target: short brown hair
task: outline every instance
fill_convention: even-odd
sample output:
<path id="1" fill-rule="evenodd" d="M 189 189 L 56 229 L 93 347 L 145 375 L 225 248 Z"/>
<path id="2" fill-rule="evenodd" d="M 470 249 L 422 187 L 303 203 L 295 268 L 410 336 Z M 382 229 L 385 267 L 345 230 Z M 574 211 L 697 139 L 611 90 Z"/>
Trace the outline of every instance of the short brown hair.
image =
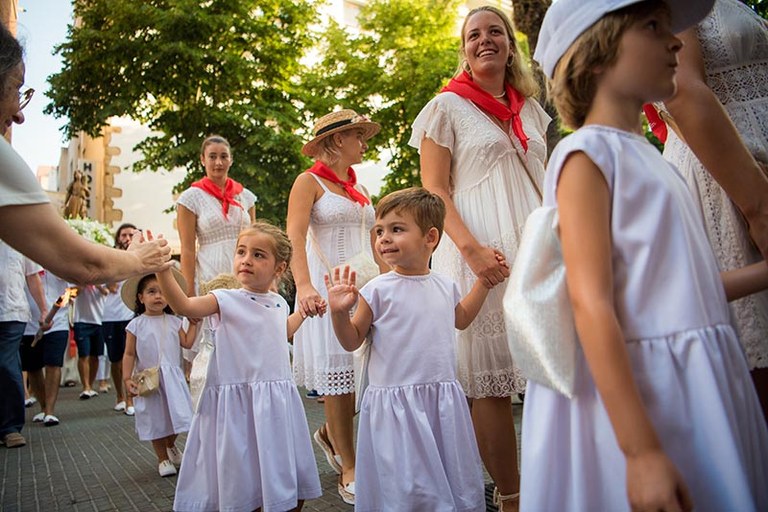
<path id="1" fill-rule="evenodd" d="M 638 19 L 666 6 L 663 0 L 650 0 L 639 2 L 607 14 L 578 37 L 561 58 L 555 68 L 552 80 L 548 81 L 548 96 L 555 106 L 564 125 L 572 129 L 578 129 L 583 125 L 592 105 L 596 91 L 599 75 L 594 72 L 598 67 L 609 68 L 614 65 L 618 57 L 620 39 L 627 29 Z"/>
<path id="2" fill-rule="evenodd" d="M 380 219 L 392 212 L 400 213 L 405 212 L 411 215 L 423 234 L 425 234 L 433 227 L 437 229 L 439 235 L 438 242 L 443 232 L 446 210 L 444 202 L 439 196 L 421 187 L 411 187 L 388 194 L 379 201 L 376 206 L 376 218 Z"/>
<path id="3" fill-rule="evenodd" d="M 465 51 L 465 32 L 466 26 L 471 17 L 479 12 L 487 11 L 497 15 L 501 20 L 506 30 L 511 48 L 510 60 L 505 70 L 505 81 L 526 97 L 531 97 L 539 94 L 539 86 L 534 78 L 526 59 L 515 39 L 515 28 L 513 23 L 505 13 L 495 6 L 484 5 L 473 9 L 466 16 L 462 25 L 460 35 L 461 41 L 459 49 L 459 66 L 454 76 L 459 76 L 463 71 L 472 72 L 467 63 Z"/>

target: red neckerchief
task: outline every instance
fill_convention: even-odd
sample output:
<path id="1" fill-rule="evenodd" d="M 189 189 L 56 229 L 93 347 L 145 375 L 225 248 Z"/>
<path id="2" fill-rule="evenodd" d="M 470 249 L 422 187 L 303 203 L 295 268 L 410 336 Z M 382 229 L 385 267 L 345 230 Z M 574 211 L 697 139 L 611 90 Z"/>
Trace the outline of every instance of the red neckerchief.
<path id="1" fill-rule="evenodd" d="M 651 104 L 644 104 L 643 109 L 649 124 L 649 126 L 652 132 L 659 140 L 662 144 L 665 143 L 668 135 L 667 126 L 658 113 L 655 107 Z"/>
<path id="2" fill-rule="evenodd" d="M 222 211 L 225 218 L 228 218 L 229 205 L 233 205 L 242 208 L 242 206 L 233 198 L 245 189 L 243 185 L 228 177 L 225 184 L 224 191 L 211 180 L 207 176 L 191 184 L 191 186 L 203 190 L 217 199 L 222 203 Z"/>
<path id="3" fill-rule="evenodd" d="M 316 175 L 338 185 L 342 186 L 347 194 L 353 201 L 358 203 L 362 206 L 370 204 L 370 200 L 355 188 L 357 181 L 355 171 L 350 167 L 346 170 L 350 180 L 343 181 L 325 164 L 318 160 L 313 166 L 305 171 Z"/>
<path id="4" fill-rule="evenodd" d="M 503 121 L 511 120 L 512 131 L 519 140 L 523 148 L 527 152 L 529 139 L 524 132 L 520 112 L 525 103 L 525 97 L 505 81 L 505 90 L 510 106 L 506 106 L 476 84 L 465 70 L 461 75 L 452 79 L 447 86 L 443 88 L 440 92 L 452 92 L 472 102 L 481 109 Z"/>

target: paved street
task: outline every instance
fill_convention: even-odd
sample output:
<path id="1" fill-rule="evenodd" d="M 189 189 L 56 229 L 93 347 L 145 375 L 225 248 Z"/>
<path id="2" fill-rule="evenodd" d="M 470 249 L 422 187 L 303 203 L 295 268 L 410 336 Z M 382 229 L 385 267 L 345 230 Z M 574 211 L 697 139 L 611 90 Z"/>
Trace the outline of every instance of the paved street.
<path id="1" fill-rule="evenodd" d="M 31 422 L 32 416 L 40 410 L 38 406 L 27 409 L 27 421 L 23 433 L 27 440 L 27 446 L 19 449 L 0 448 L 0 508 L 3 512 L 32 511 L 48 512 L 59 511 L 170 511 L 172 507 L 176 477 L 162 478 L 157 474 L 156 460 L 150 444 L 139 442 L 134 431 L 133 419 L 111 410 L 114 403 L 114 393 L 83 401 L 77 399 L 79 388 L 62 388 L 56 412 L 62 423 L 57 427 L 46 427 Z M 343 504 L 336 491 L 336 476 L 319 451 L 315 448 L 324 495 L 305 504 L 304 511 L 352 511 L 353 507 Z M 305 399 L 305 407 L 311 432 L 323 422 L 322 405 L 313 400 Z M 522 407 L 514 405 L 518 427 Z"/>

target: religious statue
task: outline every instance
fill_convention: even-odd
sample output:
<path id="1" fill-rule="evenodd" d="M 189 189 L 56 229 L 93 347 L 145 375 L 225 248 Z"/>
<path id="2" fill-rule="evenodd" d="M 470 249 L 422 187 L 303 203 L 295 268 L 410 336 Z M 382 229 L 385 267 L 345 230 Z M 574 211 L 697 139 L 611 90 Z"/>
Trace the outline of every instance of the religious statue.
<path id="1" fill-rule="evenodd" d="M 72 182 L 68 185 L 64 207 L 64 218 L 87 218 L 87 204 L 90 194 L 86 175 L 79 170 L 75 170 Z"/>

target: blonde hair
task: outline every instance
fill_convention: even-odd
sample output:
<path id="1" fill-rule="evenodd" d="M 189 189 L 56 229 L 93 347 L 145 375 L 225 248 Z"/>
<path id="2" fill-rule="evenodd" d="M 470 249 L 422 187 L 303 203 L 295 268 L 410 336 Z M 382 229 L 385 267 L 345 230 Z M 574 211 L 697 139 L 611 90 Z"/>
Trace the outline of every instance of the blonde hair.
<path id="1" fill-rule="evenodd" d="M 340 158 L 340 152 L 339 147 L 335 144 L 334 133 L 324 138 L 318 144 L 314 156 L 314 160 L 319 160 L 326 164 L 331 165 L 337 162 Z"/>
<path id="2" fill-rule="evenodd" d="M 376 204 L 376 218 L 380 219 L 392 212 L 400 213 L 404 212 L 411 215 L 423 234 L 427 233 L 433 227 L 438 230 L 438 243 L 442 235 L 446 211 L 445 203 L 439 196 L 421 187 L 411 187 L 387 194 Z"/>
<path id="3" fill-rule="evenodd" d="M 640 2 L 607 14 L 579 36 L 560 59 L 555 68 L 552 79 L 548 81 L 548 96 L 556 108 L 563 124 L 572 130 L 582 127 L 592 106 L 600 75 L 595 71 L 601 68 L 609 68 L 615 64 L 618 57 L 620 41 L 626 30 L 638 19 L 666 6 L 663 0 L 649 0 Z"/>
<path id="4" fill-rule="evenodd" d="M 245 228 L 239 233 L 236 245 L 239 244 L 240 239 L 245 236 L 253 236 L 261 234 L 269 236 L 272 240 L 272 253 L 277 263 L 286 263 L 286 270 L 279 276 L 281 282 L 287 279 L 290 274 L 289 267 L 292 256 L 292 245 L 286 233 L 280 228 L 264 221 L 255 221 L 250 226 Z"/>
<path id="5" fill-rule="evenodd" d="M 515 28 L 512 22 L 506 14 L 498 8 L 490 5 L 485 5 L 472 9 L 466 16 L 461 28 L 461 42 L 458 53 L 459 65 L 454 77 L 460 76 L 463 71 L 467 71 L 471 76 L 472 72 L 469 67 L 465 51 L 465 32 L 469 19 L 474 15 L 480 12 L 491 12 L 500 18 L 506 30 L 511 50 L 510 58 L 505 69 L 505 81 L 526 97 L 536 96 L 539 92 L 539 86 L 534 78 L 529 66 L 525 62 L 525 58 L 515 38 Z"/>

